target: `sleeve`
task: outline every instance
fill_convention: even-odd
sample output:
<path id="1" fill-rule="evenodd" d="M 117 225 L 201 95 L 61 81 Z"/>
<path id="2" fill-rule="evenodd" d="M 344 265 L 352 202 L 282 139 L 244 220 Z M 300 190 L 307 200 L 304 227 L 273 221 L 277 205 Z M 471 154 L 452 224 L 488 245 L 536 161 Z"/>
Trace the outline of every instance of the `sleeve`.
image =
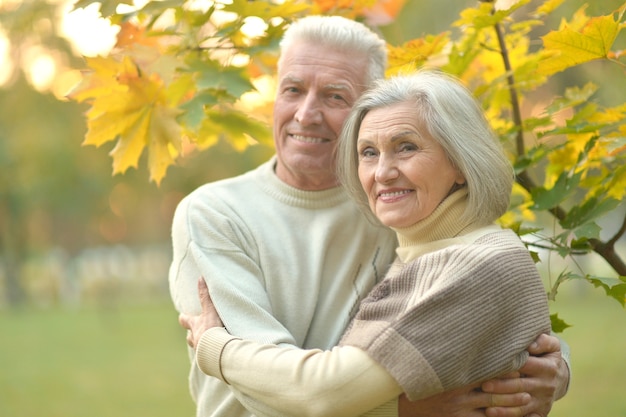
<path id="1" fill-rule="evenodd" d="M 253 400 L 254 412 L 259 416 L 270 416 L 274 417 L 295 416 L 301 417 L 316 416 L 330 417 L 337 416 L 346 417 L 362 415 L 370 410 L 369 416 L 397 415 L 397 398 L 403 391 L 389 373 L 363 351 L 353 347 L 335 347 L 330 352 L 317 349 L 304 350 L 265 344 L 239 339 L 227 333 L 224 329 L 214 328 L 205 332 L 198 345 L 196 359 L 201 370 L 209 375 L 219 378 Z"/>
<path id="2" fill-rule="evenodd" d="M 220 206 L 218 201 L 213 201 L 209 204 L 205 202 L 209 197 L 192 194 L 181 201 L 175 212 L 172 228 L 173 260 L 169 272 L 170 293 L 178 311 L 197 315 L 201 310 L 197 292 L 197 279 L 202 276 L 206 281 L 215 306 L 225 326 L 233 333 L 243 337 L 275 344 L 296 344 L 294 337 L 274 316 L 265 285 L 265 277 L 255 257 L 255 249 L 243 224 L 236 222 L 237 217 L 232 214 L 226 215 L 228 208 Z"/>
<path id="3" fill-rule="evenodd" d="M 550 333 L 559 339 L 561 347 L 561 356 L 565 363 L 568 369 L 569 374 L 569 378 L 567 382 L 567 385 L 565 389 L 564 395 L 567 393 L 571 384 L 572 375 L 571 358 L 571 350 L 569 346 L 566 341 L 553 332 Z"/>
<path id="4" fill-rule="evenodd" d="M 370 297 L 364 301 L 350 331 L 343 340 L 342 344 L 360 347 L 392 374 L 412 401 L 493 377 L 515 370 L 522 366 L 528 355 L 526 348 L 538 335 L 549 331 L 549 312 L 544 289 L 535 267 L 524 248 L 506 248 L 494 250 L 476 245 L 472 247 L 455 248 L 428 256 L 407 266 L 397 281 L 386 281 L 386 286 L 380 286 L 382 297 Z M 377 332 L 372 332 L 368 323 L 390 303 L 402 295 L 406 280 L 415 280 L 416 276 L 433 283 L 422 293 L 414 293 L 410 305 L 387 326 Z"/>

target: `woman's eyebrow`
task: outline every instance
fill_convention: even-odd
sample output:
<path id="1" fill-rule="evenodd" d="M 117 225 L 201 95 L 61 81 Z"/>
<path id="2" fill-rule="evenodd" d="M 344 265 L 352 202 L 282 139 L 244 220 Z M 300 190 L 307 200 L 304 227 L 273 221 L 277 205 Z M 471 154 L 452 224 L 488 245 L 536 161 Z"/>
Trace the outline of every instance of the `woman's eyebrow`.
<path id="1" fill-rule="evenodd" d="M 391 142 L 394 142 L 403 139 L 408 136 L 417 136 L 417 133 L 413 131 L 407 130 L 409 131 L 403 131 L 396 134 L 395 134 L 390 138 Z"/>
<path id="2" fill-rule="evenodd" d="M 391 137 L 389 141 L 394 142 L 404 139 L 408 136 L 418 136 L 416 132 L 408 130 L 409 131 L 403 131 L 396 134 Z M 375 142 L 366 136 L 364 137 L 357 137 L 357 143 L 373 143 Z"/>

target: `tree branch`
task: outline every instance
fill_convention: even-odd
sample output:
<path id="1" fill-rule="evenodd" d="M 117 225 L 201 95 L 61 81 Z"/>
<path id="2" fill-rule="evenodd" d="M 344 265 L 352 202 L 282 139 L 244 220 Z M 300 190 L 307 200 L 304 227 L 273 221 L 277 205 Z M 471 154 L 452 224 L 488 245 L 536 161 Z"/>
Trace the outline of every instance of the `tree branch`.
<path id="1" fill-rule="evenodd" d="M 494 26 L 498 41 L 503 62 L 507 76 L 507 82 L 511 100 L 513 121 L 518 130 L 516 136 L 516 146 L 518 155 L 525 155 L 525 148 L 523 134 L 523 123 L 515 82 L 513 73 L 509 58 L 508 52 L 502 29 L 498 22 Z"/>
<path id="2" fill-rule="evenodd" d="M 626 264 L 617 253 L 615 249 L 615 245 L 619 238 L 626 233 L 626 215 L 619 230 L 610 240 L 605 243 L 597 239 L 590 239 L 589 241 L 594 251 L 604 258 L 621 276 L 626 276 Z"/>
<path id="3" fill-rule="evenodd" d="M 514 123 L 517 128 L 516 141 L 516 148 L 518 156 L 525 155 L 525 149 L 523 133 L 523 123 L 517 91 L 515 86 L 515 82 L 502 29 L 498 22 L 494 26 L 498 41 L 503 62 L 507 76 L 507 83 L 511 100 L 512 112 L 512 116 Z M 603 242 L 598 239 L 590 239 L 589 242 L 592 249 L 608 262 L 611 267 L 621 276 L 626 276 L 626 264 L 615 251 L 615 244 L 626 231 L 626 217 L 622 226 L 614 237 L 607 242 Z M 522 171 L 517 176 L 517 182 L 528 192 L 537 187 L 526 171 Z M 556 206 L 548 211 L 560 221 L 566 218 L 567 212 L 560 206 Z"/>

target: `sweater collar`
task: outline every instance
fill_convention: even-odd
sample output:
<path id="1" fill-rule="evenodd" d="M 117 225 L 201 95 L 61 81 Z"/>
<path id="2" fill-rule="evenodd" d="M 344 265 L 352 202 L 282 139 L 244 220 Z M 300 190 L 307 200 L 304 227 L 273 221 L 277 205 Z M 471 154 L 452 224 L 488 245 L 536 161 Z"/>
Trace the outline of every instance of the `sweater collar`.
<path id="1" fill-rule="evenodd" d="M 397 235 L 399 244 L 397 251 L 399 257 L 404 262 L 414 259 L 418 256 L 454 244 L 458 237 L 477 229 L 479 225 L 473 225 L 471 221 L 465 220 L 461 221 L 468 204 L 468 194 L 467 187 L 463 187 L 450 195 L 426 218 L 408 227 L 402 228 L 393 228 Z"/>
<path id="2" fill-rule="evenodd" d="M 260 188 L 277 200 L 283 203 L 296 207 L 311 209 L 325 209 L 338 206 L 350 202 L 347 195 L 342 187 L 338 186 L 326 190 L 312 191 L 298 189 L 286 183 L 279 179 L 275 172 L 275 166 L 278 158 L 274 155 L 270 160 L 257 168 L 258 175 L 256 179 Z"/>

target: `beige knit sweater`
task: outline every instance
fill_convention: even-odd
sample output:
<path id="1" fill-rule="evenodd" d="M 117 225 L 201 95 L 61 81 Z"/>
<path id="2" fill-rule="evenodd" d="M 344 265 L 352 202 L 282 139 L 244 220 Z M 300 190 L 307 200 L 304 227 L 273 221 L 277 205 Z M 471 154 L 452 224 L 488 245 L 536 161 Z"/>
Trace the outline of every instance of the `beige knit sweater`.
<path id="1" fill-rule="evenodd" d="M 372 415 L 385 415 L 395 407 L 394 398 L 403 390 L 412 400 L 518 369 L 527 357 L 526 347 L 541 333 L 550 332 L 549 313 L 544 289 L 535 267 L 524 245 L 513 232 L 494 226 L 479 226 L 458 222 L 466 206 L 466 191 L 461 189 L 446 199 L 429 218 L 409 228 L 397 230 L 400 244 L 399 261 L 385 279 L 361 305 L 357 316 L 338 347 L 331 351 L 287 349 L 240 340 L 217 329 L 208 330 L 201 339 L 197 352 L 197 364 L 205 372 L 223 380 L 258 402 L 257 415 L 331 416 L 357 415 L 382 404 Z"/>
<path id="2" fill-rule="evenodd" d="M 397 230 L 401 247 L 398 252 L 406 262 L 399 271 L 391 271 L 361 304 L 356 317 L 339 344 L 360 347 L 384 367 L 402 387 L 410 399 L 414 400 L 474 382 L 488 379 L 521 368 L 528 355 L 525 348 L 542 332 L 550 333 L 549 312 L 544 287 L 528 251 L 514 232 L 494 226 L 480 227 L 459 221 L 465 208 L 467 192 L 463 189 L 447 198 L 428 219 L 409 228 Z"/>

